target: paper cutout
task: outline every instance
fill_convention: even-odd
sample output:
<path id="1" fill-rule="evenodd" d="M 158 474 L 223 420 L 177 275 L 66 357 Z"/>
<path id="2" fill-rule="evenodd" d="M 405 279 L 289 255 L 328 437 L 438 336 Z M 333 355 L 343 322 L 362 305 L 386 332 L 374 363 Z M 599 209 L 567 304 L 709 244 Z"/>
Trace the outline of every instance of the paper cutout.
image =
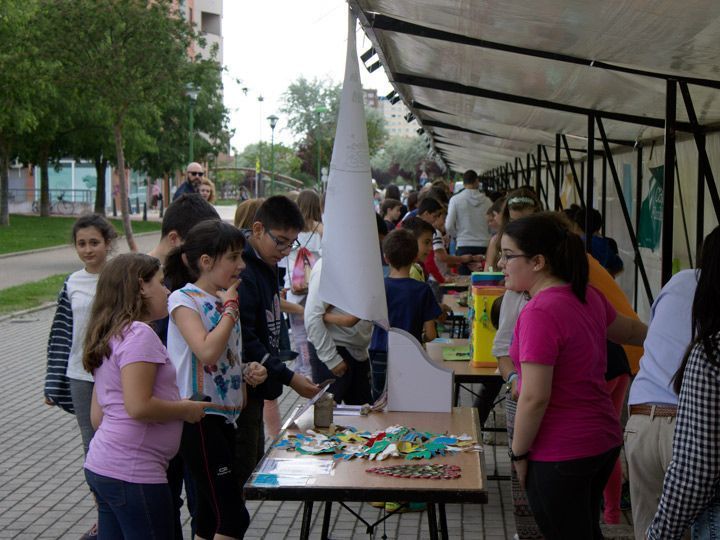
<path id="1" fill-rule="evenodd" d="M 471 357 L 471 354 L 469 346 L 447 346 L 442 348 L 442 354 L 443 360 L 448 361 L 469 361 Z"/>

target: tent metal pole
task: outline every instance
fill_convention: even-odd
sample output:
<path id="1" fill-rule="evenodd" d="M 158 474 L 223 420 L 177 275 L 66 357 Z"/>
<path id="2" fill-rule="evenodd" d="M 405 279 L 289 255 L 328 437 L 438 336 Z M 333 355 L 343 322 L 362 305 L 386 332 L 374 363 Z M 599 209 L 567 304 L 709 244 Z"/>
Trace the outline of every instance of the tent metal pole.
<path id="1" fill-rule="evenodd" d="M 653 304 L 653 297 L 648 278 L 640 252 L 637 237 L 631 219 L 623 193 L 614 159 L 610 152 L 609 143 L 606 138 L 604 126 L 600 118 L 596 118 L 598 129 L 603 140 L 603 144 L 609 167 L 628 232 L 635 254 L 636 272 L 639 268 L 643 283 L 650 304 Z M 637 309 L 637 283 L 635 289 L 635 309 Z M 640 146 L 639 163 L 641 160 L 641 147 Z M 638 207 L 638 217 L 639 215 L 639 204 Z M 640 183 L 640 176 L 638 176 L 639 181 Z"/>
<path id="2" fill-rule="evenodd" d="M 546 166 L 546 184 L 549 188 L 550 183 L 547 179 L 551 179 L 554 189 L 554 203 L 555 205 L 554 210 L 557 211 L 560 209 L 558 204 L 559 198 L 558 183 L 559 185 L 557 174 L 553 172 L 553 168 L 550 161 L 548 152 L 547 151 L 547 147 L 543 145 L 543 153 L 545 158 Z M 560 146 L 556 145 L 556 155 L 557 157 L 559 147 Z M 549 209 L 549 205 L 545 208 Z"/>
<path id="3" fill-rule="evenodd" d="M 560 150 L 560 135 L 559 133 L 555 135 L 555 174 L 556 182 L 555 186 L 556 190 L 555 195 L 555 210 L 558 211 L 562 209 L 562 205 L 560 196 L 560 192 L 562 184 L 561 177 L 561 165 L 560 161 L 561 157 Z"/>
<path id="4" fill-rule="evenodd" d="M 591 226 L 592 220 L 592 216 L 594 188 L 594 161 L 595 155 L 594 140 L 595 118 L 592 114 L 587 116 L 587 132 L 588 136 L 587 141 L 587 166 L 586 191 L 585 235 L 585 245 L 587 253 L 591 253 L 593 232 Z"/>
<path id="5" fill-rule="evenodd" d="M 510 165 L 508 161 L 505 166 L 506 173 L 505 184 L 505 189 L 509 189 L 510 185 Z"/>
<path id="6" fill-rule="evenodd" d="M 542 171 L 542 162 L 536 159 L 534 155 L 532 155 L 532 161 L 535 166 L 536 170 L 536 182 L 535 191 L 537 195 L 539 200 L 545 201 L 545 206 L 547 209 L 548 201 L 548 196 L 546 191 L 542 183 L 541 175 Z M 540 148 L 538 148 L 538 156 L 540 156 Z"/>
<path id="7" fill-rule="evenodd" d="M 695 133 L 695 139 L 699 160 L 705 173 L 704 176 L 707 183 L 708 189 L 718 221 L 720 221 L 720 198 L 705 146 L 705 138 L 703 134 L 699 133 Z M 685 82 L 680 82 L 680 88 L 690 123 L 694 125 L 699 125 L 689 89 Z"/>
<path id="8" fill-rule="evenodd" d="M 541 176 L 542 172 L 542 163 L 541 146 L 539 143 L 537 146 L 536 170 L 536 192 L 540 195 L 542 187 L 542 180 Z"/>
<path id="9" fill-rule="evenodd" d="M 643 146 L 639 143 L 637 146 L 637 155 L 636 174 L 637 180 L 636 189 L 635 212 L 635 230 L 639 232 L 642 206 L 643 176 Z M 634 276 L 634 303 L 634 309 L 637 313 L 638 303 L 639 268 L 642 263 L 642 259 L 638 248 L 636 251 L 636 261 Z"/>
<path id="10" fill-rule="evenodd" d="M 676 121 L 677 81 L 669 79 L 666 84 L 666 117 L 664 141 L 664 168 L 663 191 L 663 211 L 661 257 L 661 285 L 665 285 L 672 276 L 673 240 L 674 212 L 675 172 L 675 165 L 676 150 L 675 146 L 676 138 Z"/>
<path id="11" fill-rule="evenodd" d="M 527 186 L 529 186 L 531 182 L 531 157 L 530 153 L 527 153 L 526 158 L 526 163 L 525 184 Z"/>
<path id="12" fill-rule="evenodd" d="M 699 265 L 699 260 L 701 247 L 704 236 L 704 225 L 705 189 L 704 182 L 706 177 L 705 162 L 701 159 L 698 164 L 697 200 L 696 207 L 696 261 Z M 705 150 L 705 135 L 702 135 L 700 143 L 704 152 Z"/>
<path id="13" fill-rule="evenodd" d="M 519 174 L 520 160 L 517 156 L 515 159 L 514 181 L 514 185 L 515 189 L 517 189 L 519 185 Z"/>
<path id="14" fill-rule="evenodd" d="M 568 164 L 571 170 L 571 171 L 576 189 L 580 197 L 581 206 L 584 207 L 585 203 L 582 196 L 583 192 L 579 183 L 574 161 L 571 154 L 567 140 L 566 134 L 562 134 L 561 136 L 565 150 L 568 160 Z"/>
<path id="15" fill-rule="evenodd" d="M 606 202 L 607 194 L 607 156 L 603 154 L 602 169 L 601 199 L 602 225 L 602 235 L 605 236 L 606 234 L 606 216 L 607 206 Z"/>

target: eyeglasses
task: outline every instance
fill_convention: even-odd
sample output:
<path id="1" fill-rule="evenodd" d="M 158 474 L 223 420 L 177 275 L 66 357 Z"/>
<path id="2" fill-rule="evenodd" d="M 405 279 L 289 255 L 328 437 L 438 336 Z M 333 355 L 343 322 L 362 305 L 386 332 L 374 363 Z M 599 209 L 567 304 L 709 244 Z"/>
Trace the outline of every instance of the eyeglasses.
<path id="1" fill-rule="evenodd" d="M 507 262 L 514 259 L 522 257 L 527 258 L 532 258 L 528 255 L 524 254 L 512 254 L 502 253 L 499 259 L 499 261 L 503 262 Z"/>
<path id="2" fill-rule="evenodd" d="M 289 249 L 300 248 L 300 242 L 296 239 L 290 241 L 284 240 L 279 239 L 268 230 L 265 231 L 268 235 L 275 243 L 276 248 L 280 251 L 285 251 Z"/>
<path id="3" fill-rule="evenodd" d="M 204 176 L 204 172 L 189 171 L 188 174 L 193 176 L 197 176 L 201 177 Z"/>

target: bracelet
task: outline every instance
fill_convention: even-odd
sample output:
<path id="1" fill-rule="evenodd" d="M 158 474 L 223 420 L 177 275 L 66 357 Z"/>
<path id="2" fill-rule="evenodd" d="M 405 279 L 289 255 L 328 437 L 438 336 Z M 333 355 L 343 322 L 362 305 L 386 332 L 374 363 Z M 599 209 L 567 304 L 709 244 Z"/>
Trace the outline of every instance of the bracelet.
<path id="1" fill-rule="evenodd" d="M 515 462 L 520 461 L 527 460 L 529 456 L 529 451 L 524 453 L 520 455 L 516 455 L 513 451 L 511 447 L 508 450 L 508 454 L 510 458 L 511 462 Z"/>
<path id="2" fill-rule="evenodd" d="M 239 319 L 239 306 L 234 306 L 225 305 L 222 311 L 221 317 L 226 316 L 230 317 L 233 321 L 233 323 L 237 323 Z"/>
<path id="3" fill-rule="evenodd" d="M 237 307 L 239 307 L 239 303 L 237 299 L 230 299 L 226 301 L 225 301 L 223 305 L 223 308 L 230 306 Z"/>

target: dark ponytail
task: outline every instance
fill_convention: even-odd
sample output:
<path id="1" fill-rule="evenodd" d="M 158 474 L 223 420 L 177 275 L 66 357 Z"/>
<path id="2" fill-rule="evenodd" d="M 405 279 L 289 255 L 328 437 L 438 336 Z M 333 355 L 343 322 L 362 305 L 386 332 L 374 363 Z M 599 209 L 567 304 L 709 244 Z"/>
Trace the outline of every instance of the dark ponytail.
<path id="1" fill-rule="evenodd" d="M 542 212 L 525 217 L 508 223 L 503 233 L 512 239 L 527 256 L 543 255 L 549 267 L 550 274 L 570 284 L 574 294 L 584 304 L 589 277 L 589 267 L 583 242 L 580 237 L 570 231 L 569 223 L 565 217 L 558 213 Z"/>
<path id="2" fill-rule="evenodd" d="M 182 287 L 189 282 L 197 281 L 201 272 L 199 265 L 199 261 L 202 255 L 207 255 L 215 260 L 230 250 L 243 250 L 245 243 L 245 238 L 242 232 L 234 226 L 219 220 L 206 220 L 192 227 L 188 233 L 183 244 L 170 252 L 167 257 L 165 267 L 165 275 L 170 289 L 174 291 Z"/>
<path id="3" fill-rule="evenodd" d="M 167 255 L 164 267 L 164 272 L 167 286 L 172 291 L 179 289 L 188 283 L 196 281 L 199 276 L 196 269 L 193 271 L 189 266 L 185 264 L 182 257 L 183 253 L 183 247 L 182 245 L 175 248 Z"/>
<path id="4" fill-rule="evenodd" d="M 720 303 L 720 227 L 716 227 L 704 240 L 698 264 L 697 280 L 697 286 L 694 296 L 692 309 L 691 330 L 692 340 L 687 349 L 680 366 L 673 378 L 673 386 L 676 393 L 680 393 L 685 369 L 693 348 L 698 345 L 702 346 L 708 361 L 714 361 L 713 348 L 718 346 L 713 344 L 713 337 L 720 332 L 720 311 L 717 307 Z"/>

